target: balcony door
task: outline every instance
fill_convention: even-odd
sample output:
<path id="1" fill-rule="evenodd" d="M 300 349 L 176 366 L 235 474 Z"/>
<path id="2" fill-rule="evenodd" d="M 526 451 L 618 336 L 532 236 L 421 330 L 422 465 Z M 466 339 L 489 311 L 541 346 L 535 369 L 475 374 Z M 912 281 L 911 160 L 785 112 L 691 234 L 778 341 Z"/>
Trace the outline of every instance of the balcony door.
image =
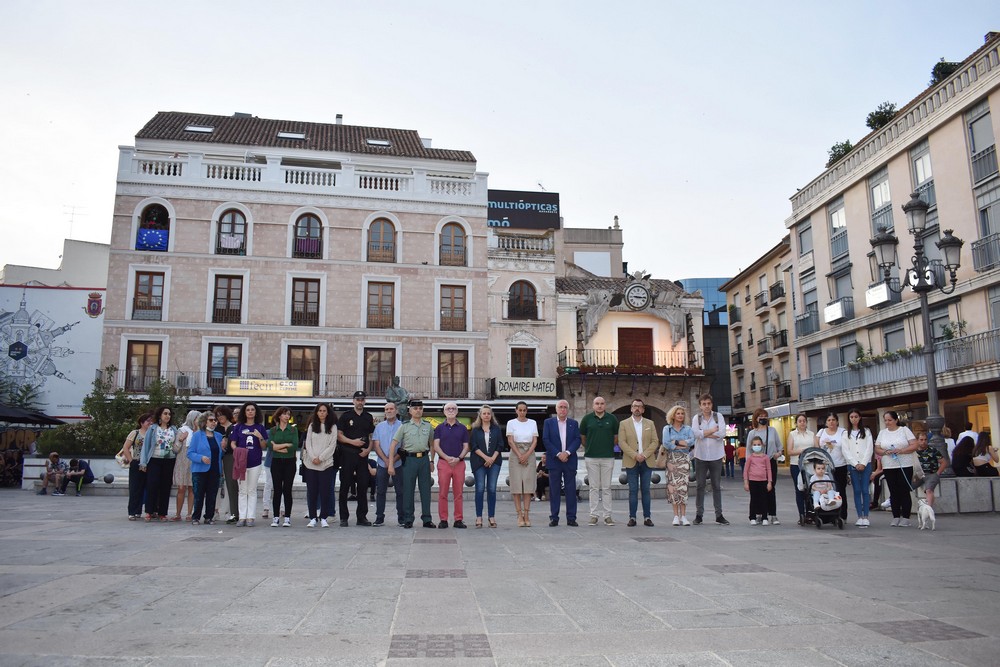
<path id="1" fill-rule="evenodd" d="M 649 328 L 619 328 L 618 333 L 618 351 L 619 365 L 638 366 L 651 366 L 654 362 L 653 339 L 653 331 Z"/>

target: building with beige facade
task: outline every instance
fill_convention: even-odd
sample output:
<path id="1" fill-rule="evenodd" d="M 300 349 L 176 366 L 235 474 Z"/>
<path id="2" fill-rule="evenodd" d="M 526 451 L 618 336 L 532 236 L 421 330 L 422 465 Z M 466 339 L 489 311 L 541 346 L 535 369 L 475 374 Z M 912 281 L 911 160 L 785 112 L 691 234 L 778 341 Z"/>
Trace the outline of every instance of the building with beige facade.
<path id="1" fill-rule="evenodd" d="M 295 121 L 262 119 L 244 114 L 229 116 L 160 112 L 137 133 L 134 146 L 121 146 L 110 253 L 102 364 L 117 366 L 122 387 L 140 392 L 153 380 L 163 376 L 207 403 L 224 396 L 260 395 L 305 404 L 319 398 L 344 399 L 360 389 L 382 397 L 395 375 L 413 396 L 433 400 L 459 399 L 475 404 L 488 397 L 491 368 L 488 323 L 486 180 L 471 152 L 434 148 L 415 131 Z"/>
<path id="2" fill-rule="evenodd" d="M 955 71 L 902 107 L 887 125 L 865 137 L 849 154 L 806 184 L 792 198 L 792 214 L 785 223 L 790 235 L 791 270 L 787 284 L 794 327 L 793 345 L 799 368 L 799 408 L 817 417 L 829 410 L 841 414 L 841 424 L 850 406 L 859 406 L 873 424 L 888 409 L 898 410 L 909 421 L 917 424 L 927 416 L 927 377 L 922 354 L 934 349 L 943 415 L 954 433 L 971 421 L 976 429 L 1000 429 L 1000 224 L 1000 175 L 997 168 L 995 141 L 1000 124 L 1000 34 L 990 32 L 984 45 L 962 62 Z M 949 284 L 936 243 L 948 229 L 964 241 L 955 289 L 948 295 L 937 289 L 929 293 L 933 340 L 925 340 L 917 297 L 908 287 L 897 293 L 906 274 L 897 269 L 887 282 L 875 264 L 870 239 L 881 229 L 891 229 L 899 239 L 898 265 L 909 270 L 914 242 L 901 209 L 914 192 L 930 206 L 922 241 L 932 261 L 931 271 L 940 286 Z M 754 298 L 765 291 L 749 277 Z"/>
<path id="3" fill-rule="evenodd" d="M 772 418 L 789 416 L 797 399 L 797 368 L 795 356 L 792 352 L 789 324 L 792 320 L 792 309 L 786 286 L 792 267 L 790 239 L 786 237 L 721 287 L 728 303 L 733 417 L 736 422 L 744 421 L 760 406 L 766 409 Z"/>

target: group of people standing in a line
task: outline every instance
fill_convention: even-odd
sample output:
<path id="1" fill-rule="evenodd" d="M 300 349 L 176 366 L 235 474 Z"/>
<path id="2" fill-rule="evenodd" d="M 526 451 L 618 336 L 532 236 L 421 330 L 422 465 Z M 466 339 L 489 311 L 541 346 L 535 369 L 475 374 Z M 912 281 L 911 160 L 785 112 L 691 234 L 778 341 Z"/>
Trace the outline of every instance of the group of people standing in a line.
<path id="1" fill-rule="evenodd" d="M 600 395 L 593 400 L 593 410 L 578 421 L 569 417 L 569 402 L 558 400 L 555 415 L 544 421 L 541 435 L 524 402 L 516 403 L 515 418 L 500 427 L 489 405 L 482 406 L 470 428 L 459 422 L 457 403 L 444 405 L 445 420 L 435 427 L 423 418 L 423 402 L 410 399 L 405 417 L 398 414 L 396 404 L 387 401 L 379 424 L 365 407 L 367 396 L 360 390 L 353 395 L 353 407 L 337 417 L 330 403 L 317 403 L 301 435 L 287 406 L 274 411 L 269 429 L 257 404 L 248 401 L 235 411 L 223 405 L 207 412 L 189 411 L 182 426 L 176 428 L 168 406 L 140 416 L 121 449 L 129 466 L 129 520 L 214 522 L 220 483 L 224 482 L 230 508 L 227 523 L 253 527 L 257 514 L 257 489 L 261 475 L 265 476 L 264 502 L 270 500 L 271 526 L 291 526 L 292 486 L 297 471 L 306 483 L 308 527 L 328 527 L 338 512 L 333 503 L 338 470 L 340 525 L 349 526 L 349 494 L 356 494 L 355 522 L 360 526 L 384 526 L 387 490 L 394 487 L 397 524 L 410 529 L 416 521 L 414 492 L 420 492 L 422 526 L 442 528 L 452 527 L 465 528 L 462 494 L 468 464 L 475 481 L 475 527 L 497 527 L 496 493 L 504 449 L 508 451 L 508 482 L 519 527 L 531 527 L 530 504 L 540 481 L 535 455 L 541 444 L 549 497 L 549 526 L 558 526 L 564 497 L 567 526 L 578 526 L 576 484 L 579 454 L 583 452 L 590 488 L 588 525 L 613 525 L 611 485 L 616 448 L 620 450 L 628 484 L 628 527 L 641 523 L 651 528 L 651 475 L 654 468 L 664 468 L 674 527 L 703 523 L 707 485 L 711 482 L 715 523 L 729 525 L 722 512 L 721 480 L 726 459 L 726 422 L 707 393 L 699 397 L 699 410 L 690 419 L 683 404 L 671 407 L 661 433 L 646 416 L 642 399 L 631 401 L 631 417 L 618 421 Z M 809 430 L 806 415 L 798 415 L 787 448 L 801 526 L 805 517 L 805 492 L 798 488 L 799 454 L 815 445 L 827 451 L 833 462 L 832 480 L 842 497 L 841 518 L 847 518 L 846 485 L 850 478 L 859 527 L 869 526 L 869 511 L 879 500 L 869 498 L 869 482 L 884 475 L 888 485 L 894 526 L 908 526 L 915 483 L 923 484 L 930 503 L 944 464 L 940 454 L 899 422 L 896 412 L 885 413 L 885 426 L 875 438 L 857 409 L 850 410 L 847 430 L 831 412 L 818 434 Z M 775 492 L 778 460 L 784 452 L 783 440 L 762 409 L 757 409 L 746 437 L 745 489 L 751 493 L 750 522 L 778 525 Z M 997 454 L 987 434 L 963 435 L 954 449 L 956 461 L 968 450 L 969 465 L 996 471 Z M 693 522 L 687 516 L 689 475 L 694 464 L 696 508 Z M 431 507 L 432 465 L 438 478 L 438 523 L 433 522 Z M 368 488 L 374 482 L 375 521 L 368 521 Z M 169 515 L 171 487 L 177 486 L 175 514 Z M 914 468 L 919 464 L 923 479 L 914 480 Z"/>

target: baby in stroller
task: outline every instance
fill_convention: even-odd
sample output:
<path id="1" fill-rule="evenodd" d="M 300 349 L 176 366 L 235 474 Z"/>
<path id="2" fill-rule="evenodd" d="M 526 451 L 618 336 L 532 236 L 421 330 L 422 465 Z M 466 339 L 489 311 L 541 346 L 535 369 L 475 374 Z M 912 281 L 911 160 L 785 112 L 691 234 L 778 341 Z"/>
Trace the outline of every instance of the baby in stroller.
<path id="1" fill-rule="evenodd" d="M 799 456 L 800 477 L 797 483 L 800 490 L 806 491 L 806 507 L 805 524 L 812 523 L 819 529 L 825 524 L 834 524 L 843 529 L 844 523 L 840 516 L 840 509 L 842 505 L 842 499 L 832 478 L 827 471 L 833 467 L 833 462 L 829 453 L 822 448 L 815 447 L 804 450 Z"/>
<path id="2" fill-rule="evenodd" d="M 836 489 L 832 479 L 826 474 L 826 462 L 816 462 L 814 466 L 814 471 L 809 479 L 810 489 L 812 493 L 813 501 L 814 506 L 818 506 L 826 511 L 840 508 L 842 504 L 842 498 Z"/>

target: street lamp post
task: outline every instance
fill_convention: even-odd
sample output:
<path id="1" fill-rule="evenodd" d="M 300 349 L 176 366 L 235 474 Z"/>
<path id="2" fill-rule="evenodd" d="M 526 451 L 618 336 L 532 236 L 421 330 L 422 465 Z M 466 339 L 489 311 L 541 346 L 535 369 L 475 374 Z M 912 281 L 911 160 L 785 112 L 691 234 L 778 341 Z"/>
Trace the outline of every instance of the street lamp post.
<path id="1" fill-rule="evenodd" d="M 942 238 L 936 244 L 943 256 L 943 265 L 948 274 L 948 281 L 946 285 L 943 273 L 939 275 L 924 251 L 924 242 L 922 236 L 926 226 L 926 218 L 929 205 L 913 192 L 910 200 L 901 207 L 907 219 L 907 229 L 914 239 L 914 254 L 904 279 L 897 290 L 892 284 L 891 273 L 897 264 L 896 249 L 899 241 L 890 229 L 881 229 L 870 242 L 887 287 L 900 294 L 907 285 L 919 296 L 924 342 L 923 352 L 927 376 L 928 394 L 928 445 L 938 450 L 950 465 L 950 460 L 944 440 L 940 433 L 945 421 L 940 412 L 934 351 L 934 340 L 928 302 L 928 294 L 936 288 L 946 294 L 953 293 L 957 283 L 956 273 L 960 265 L 960 254 L 964 241 L 952 235 L 952 229 L 945 230 Z"/>

